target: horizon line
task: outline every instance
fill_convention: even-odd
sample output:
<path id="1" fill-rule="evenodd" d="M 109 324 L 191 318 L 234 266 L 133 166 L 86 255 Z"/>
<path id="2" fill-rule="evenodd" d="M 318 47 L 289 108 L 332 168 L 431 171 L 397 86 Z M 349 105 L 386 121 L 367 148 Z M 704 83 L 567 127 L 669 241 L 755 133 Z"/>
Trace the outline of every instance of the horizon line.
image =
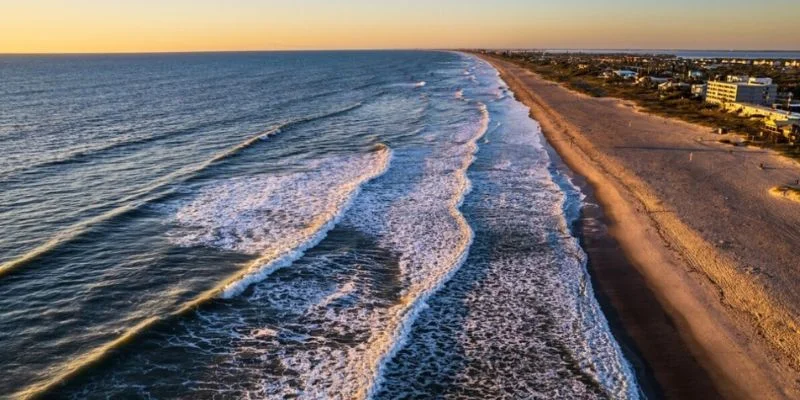
<path id="1" fill-rule="evenodd" d="M 567 52 L 596 51 L 618 51 L 623 53 L 633 51 L 654 51 L 709 52 L 725 52 L 729 53 L 750 52 L 788 53 L 800 52 L 800 48 L 792 50 L 788 49 L 712 49 L 652 48 L 612 48 L 596 47 L 578 48 L 556 47 L 464 47 L 460 48 L 418 47 L 409 47 L 407 48 L 348 48 L 326 49 L 322 48 L 314 49 L 258 49 L 236 50 L 183 50 L 127 51 L 49 52 L 0 52 L 0 56 L 52 55 L 147 55 L 170 54 L 205 54 L 228 53 L 258 53 L 321 52 L 347 52 L 370 51 L 474 51 L 478 50 L 499 51 L 563 51 Z"/>

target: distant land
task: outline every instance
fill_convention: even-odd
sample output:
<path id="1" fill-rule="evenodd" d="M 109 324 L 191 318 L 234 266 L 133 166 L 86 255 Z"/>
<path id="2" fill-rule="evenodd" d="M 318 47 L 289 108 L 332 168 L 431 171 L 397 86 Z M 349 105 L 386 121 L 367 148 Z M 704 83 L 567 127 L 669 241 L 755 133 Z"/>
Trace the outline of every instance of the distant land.
<path id="1" fill-rule="evenodd" d="M 539 51 L 557 53 L 577 53 L 600 54 L 631 53 L 629 54 L 669 54 L 684 58 L 733 58 L 756 59 L 800 59 L 800 50 L 693 50 L 671 49 L 514 49 L 516 50 Z"/>

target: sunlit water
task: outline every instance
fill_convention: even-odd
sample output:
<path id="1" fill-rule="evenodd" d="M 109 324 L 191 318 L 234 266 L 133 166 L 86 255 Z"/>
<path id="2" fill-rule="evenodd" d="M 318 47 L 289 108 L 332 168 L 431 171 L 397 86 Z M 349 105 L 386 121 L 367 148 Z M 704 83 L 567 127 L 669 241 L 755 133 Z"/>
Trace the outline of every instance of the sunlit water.
<path id="1" fill-rule="evenodd" d="M 0 263 L 0 395 L 54 394 L 62 397 L 243 398 L 403 398 L 436 396 L 466 398 L 638 398 L 639 390 L 594 298 L 585 267 L 585 256 L 569 228 L 579 209 L 582 194 L 550 164 L 539 129 L 490 66 L 470 56 L 441 52 L 350 52 L 106 56 L 0 57 Z"/>

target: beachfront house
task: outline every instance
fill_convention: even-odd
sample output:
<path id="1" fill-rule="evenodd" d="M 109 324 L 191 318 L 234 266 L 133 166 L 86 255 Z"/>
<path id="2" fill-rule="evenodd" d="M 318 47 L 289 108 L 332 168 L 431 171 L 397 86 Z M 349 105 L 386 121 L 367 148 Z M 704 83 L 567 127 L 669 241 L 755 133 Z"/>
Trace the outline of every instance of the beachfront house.
<path id="1" fill-rule="evenodd" d="M 689 84 L 682 82 L 678 82 L 668 81 L 658 85 L 658 91 L 689 91 L 691 86 Z"/>
<path id="2" fill-rule="evenodd" d="M 707 88 L 707 84 L 692 84 L 691 87 L 690 92 L 694 97 L 699 98 L 705 99 Z"/>
<path id="3" fill-rule="evenodd" d="M 695 70 L 691 70 L 687 72 L 687 79 L 691 79 L 689 80 L 696 79 L 702 79 L 705 75 L 705 73 L 701 71 Z"/>
<path id="4" fill-rule="evenodd" d="M 787 120 L 800 121 L 800 114 L 765 106 L 747 103 L 727 103 L 723 106 L 725 110 L 731 112 L 735 112 L 744 117 L 764 119 L 766 122 L 767 120 L 780 121 Z"/>
<path id="5" fill-rule="evenodd" d="M 613 71 L 615 75 L 624 79 L 635 79 L 638 77 L 638 73 L 634 71 L 628 70 L 616 70 L 614 71 Z"/>
<path id="6" fill-rule="evenodd" d="M 797 130 L 800 130 L 800 113 L 777 109 L 761 105 L 746 103 L 721 103 L 723 109 L 728 112 L 735 113 L 742 117 L 759 120 L 763 123 L 762 130 L 762 135 L 766 134 L 778 142 L 784 138 L 793 144 L 797 142 L 800 137 Z"/>
<path id="7" fill-rule="evenodd" d="M 646 83 L 656 84 L 656 85 L 668 82 L 672 79 L 670 78 L 664 77 L 644 76 L 639 78 L 638 78 L 636 82 L 640 84 L 648 84 Z"/>
<path id="8" fill-rule="evenodd" d="M 746 82 L 751 78 L 747 75 L 727 75 L 725 78 L 725 82 L 731 83 Z"/>
<path id="9" fill-rule="evenodd" d="M 800 120 L 769 120 L 764 123 L 764 132 L 773 134 L 784 137 L 787 140 L 792 144 L 797 143 L 800 138 Z"/>

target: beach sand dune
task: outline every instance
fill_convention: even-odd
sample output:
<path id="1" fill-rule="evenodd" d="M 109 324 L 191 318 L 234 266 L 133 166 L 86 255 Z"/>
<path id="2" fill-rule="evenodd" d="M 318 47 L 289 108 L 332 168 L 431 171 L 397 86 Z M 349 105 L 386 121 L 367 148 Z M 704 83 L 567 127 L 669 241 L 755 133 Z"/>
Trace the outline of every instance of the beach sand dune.
<path id="1" fill-rule="evenodd" d="M 771 188 L 800 180 L 800 164 L 767 150 L 723 145 L 712 129 L 643 113 L 629 103 L 614 99 L 587 97 L 541 78 L 527 70 L 503 60 L 488 58 L 521 100 L 531 107 L 532 116 L 540 122 L 547 138 L 569 166 L 592 185 L 609 218 L 611 232 L 671 318 L 698 362 L 707 370 L 721 394 L 727 398 L 800 398 L 800 281 L 800 204 L 770 195 Z"/>

